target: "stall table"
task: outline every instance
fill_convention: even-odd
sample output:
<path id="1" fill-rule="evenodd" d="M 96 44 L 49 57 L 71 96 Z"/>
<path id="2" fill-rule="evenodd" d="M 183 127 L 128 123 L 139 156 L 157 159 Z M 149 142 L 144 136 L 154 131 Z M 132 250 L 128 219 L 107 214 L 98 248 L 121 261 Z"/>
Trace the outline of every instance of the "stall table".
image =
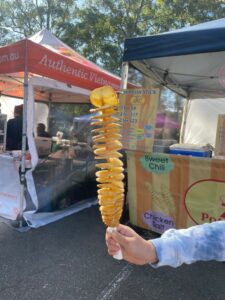
<path id="1" fill-rule="evenodd" d="M 221 159 L 208 158 L 156 153 L 147 153 L 135 151 L 127 151 L 128 175 L 128 192 L 127 196 L 129 207 L 130 221 L 133 225 L 156 232 L 161 234 L 166 230 L 170 228 L 186 228 L 198 224 L 225 219 L 225 160 Z"/>

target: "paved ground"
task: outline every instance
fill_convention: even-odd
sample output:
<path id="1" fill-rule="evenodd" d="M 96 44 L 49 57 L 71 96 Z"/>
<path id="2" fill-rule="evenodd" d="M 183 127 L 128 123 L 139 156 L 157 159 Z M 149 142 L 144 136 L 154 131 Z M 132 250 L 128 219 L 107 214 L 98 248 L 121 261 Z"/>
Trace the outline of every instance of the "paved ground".
<path id="1" fill-rule="evenodd" d="M 4 223 L 0 223 L 0 300 L 35 300 L 39 299 L 46 300 L 104 300 L 111 299 L 122 300 L 129 299 L 134 300 L 139 299 L 196 300 L 200 299 L 205 300 L 225 299 L 225 264 L 216 262 L 198 263 L 188 266 L 183 266 L 177 269 L 165 267 L 156 270 L 147 266 L 143 267 L 130 265 L 122 261 L 116 261 L 107 255 L 104 243 L 104 227 L 100 219 L 97 207 L 92 207 L 59 221 L 38 229 L 34 229 L 27 232 L 19 232 Z"/>

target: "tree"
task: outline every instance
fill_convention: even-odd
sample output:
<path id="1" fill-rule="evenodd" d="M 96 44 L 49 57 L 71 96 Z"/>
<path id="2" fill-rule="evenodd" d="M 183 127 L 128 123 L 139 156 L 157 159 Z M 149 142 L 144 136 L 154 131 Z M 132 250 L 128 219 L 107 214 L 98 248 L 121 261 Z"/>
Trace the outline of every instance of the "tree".
<path id="1" fill-rule="evenodd" d="M 62 1 L 58 0 L 5 0 L 0 2 L 0 35 L 1 41 L 5 42 L 9 40 L 13 41 L 16 36 L 28 36 L 44 28 L 51 30 L 57 36 L 74 49 L 82 54 L 87 58 L 113 73 L 120 75 L 121 63 L 124 41 L 126 38 L 159 33 L 191 25 L 224 17 L 225 11 L 225 5 L 224 0 L 137 0 L 86 0 L 82 6 L 78 5 L 78 1 L 72 0 L 66 0 Z M 163 106 L 169 107 L 169 102 Z M 15 34 L 11 35 L 10 29 Z"/>
<path id="2" fill-rule="evenodd" d="M 76 49 L 80 49 L 84 55 L 91 60 L 99 64 L 109 70 L 120 75 L 120 68 L 123 49 L 123 45 L 125 37 L 131 37 L 140 35 L 150 27 L 149 22 L 146 22 L 146 16 L 152 15 L 151 8 L 151 1 L 147 0 L 128 1 L 124 0 L 117 1 L 111 0 L 97 0 L 93 1 L 87 1 L 85 5 L 79 9 L 78 16 L 78 21 L 69 29 L 64 37 L 64 41 Z"/>
<path id="3" fill-rule="evenodd" d="M 123 47 L 125 38 L 133 37 L 158 33 L 223 17 L 225 13 L 225 4 L 223 0 L 137 0 L 85 0 L 82 6 L 78 5 L 79 1 L 71 0 L 5 0 L 0 2 L 0 33 L 1 43 L 29 36 L 38 31 L 45 28 L 51 31 L 59 38 L 89 59 L 114 73 L 120 74 L 121 62 L 123 51 Z M 1 28 L 5 27 L 9 29 Z"/>
<path id="4" fill-rule="evenodd" d="M 25 0 L 27 1 L 19 0 L 5 0 L 0 2 L 0 31 L 1 43 L 8 41 L 12 42 L 21 38 L 27 37 L 45 28 L 51 31 L 59 37 L 63 35 L 67 27 L 72 21 L 70 17 L 72 12 L 73 16 L 76 9 L 76 7 L 73 0 L 66 0 L 62 1 L 58 0 Z"/>
<path id="5" fill-rule="evenodd" d="M 139 0 L 133 1 L 129 0 L 89 0 L 78 10 L 76 22 L 69 27 L 63 38 L 72 47 L 82 52 L 87 58 L 120 75 L 121 60 L 123 52 L 123 45 L 126 38 L 152 34 L 163 32 L 182 27 L 216 19 L 223 17 L 225 12 L 225 5 L 224 1 L 210 0 L 206 1 L 202 0 Z"/>
<path id="6" fill-rule="evenodd" d="M 224 17 L 225 11 L 225 4 L 223 0 L 220 1 L 216 0 L 162 0 L 157 0 L 156 3 L 155 17 L 154 20 L 155 32 L 163 32 L 183 27 L 217 19 Z"/>

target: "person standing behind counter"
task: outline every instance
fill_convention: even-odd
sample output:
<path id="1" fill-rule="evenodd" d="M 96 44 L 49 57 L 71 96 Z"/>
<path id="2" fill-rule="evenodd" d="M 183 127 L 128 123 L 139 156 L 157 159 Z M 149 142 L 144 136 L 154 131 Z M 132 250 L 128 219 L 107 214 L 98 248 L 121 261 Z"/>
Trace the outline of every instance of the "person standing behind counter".
<path id="1" fill-rule="evenodd" d="M 19 105 L 14 107 L 14 118 L 9 120 L 8 119 L 7 126 L 6 147 L 6 150 L 10 151 L 13 150 L 21 150 L 22 146 L 22 131 L 23 121 L 22 117 L 23 111 L 23 105 Z"/>
<path id="2" fill-rule="evenodd" d="M 40 137 L 45 137 L 49 138 L 51 137 L 50 135 L 46 130 L 45 124 L 41 123 L 38 123 L 37 128 L 37 136 Z"/>

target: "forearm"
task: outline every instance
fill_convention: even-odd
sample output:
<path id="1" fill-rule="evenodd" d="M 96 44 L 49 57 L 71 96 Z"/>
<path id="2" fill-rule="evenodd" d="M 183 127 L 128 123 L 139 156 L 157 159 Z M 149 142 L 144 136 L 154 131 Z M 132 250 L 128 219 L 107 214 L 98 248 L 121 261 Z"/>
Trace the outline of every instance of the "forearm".
<path id="1" fill-rule="evenodd" d="M 151 240 L 155 248 L 158 259 L 158 263 L 152 266 L 156 267 L 168 265 L 168 266 L 177 267 L 184 263 L 190 264 L 196 261 L 206 261 L 210 260 L 225 261 L 225 221 L 220 221 L 209 224 L 206 224 L 194 226 L 187 229 L 183 229 L 179 230 L 171 229 L 165 232 L 161 237 L 157 239 Z"/>

